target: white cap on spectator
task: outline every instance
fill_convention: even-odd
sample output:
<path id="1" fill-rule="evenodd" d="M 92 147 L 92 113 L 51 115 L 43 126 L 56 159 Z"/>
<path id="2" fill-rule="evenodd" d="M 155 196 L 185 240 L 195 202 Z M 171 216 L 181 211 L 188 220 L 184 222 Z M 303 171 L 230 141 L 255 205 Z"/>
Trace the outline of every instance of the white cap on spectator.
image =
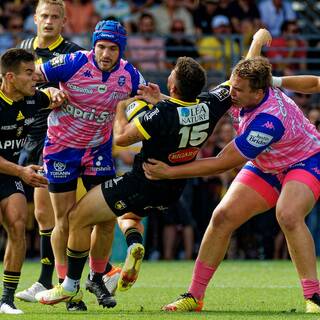
<path id="1" fill-rule="evenodd" d="M 229 18 L 223 15 L 218 15 L 214 17 L 213 18 L 211 22 L 211 26 L 212 28 L 216 28 L 222 26 L 229 25 L 230 23 L 229 19 L 227 19 Z"/>

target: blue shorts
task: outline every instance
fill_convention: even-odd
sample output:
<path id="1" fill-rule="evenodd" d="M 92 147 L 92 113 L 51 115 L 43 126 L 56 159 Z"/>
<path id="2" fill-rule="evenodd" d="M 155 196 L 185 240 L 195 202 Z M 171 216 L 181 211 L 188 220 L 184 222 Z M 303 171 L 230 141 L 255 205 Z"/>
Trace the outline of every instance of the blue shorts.
<path id="1" fill-rule="evenodd" d="M 78 177 L 82 176 L 85 185 L 85 177 L 87 177 L 91 184 L 96 185 L 103 182 L 107 179 L 115 176 L 115 169 L 112 157 L 112 139 L 110 139 L 104 144 L 94 147 L 78 149 L 79 148 L 70 148 L 55 144 L 52 144 L 47 137 L 44 145 L 43 156 L 45 175 L 49 182 L 49 191 L 54 192 L 63 192 L 76 190 Z"/>

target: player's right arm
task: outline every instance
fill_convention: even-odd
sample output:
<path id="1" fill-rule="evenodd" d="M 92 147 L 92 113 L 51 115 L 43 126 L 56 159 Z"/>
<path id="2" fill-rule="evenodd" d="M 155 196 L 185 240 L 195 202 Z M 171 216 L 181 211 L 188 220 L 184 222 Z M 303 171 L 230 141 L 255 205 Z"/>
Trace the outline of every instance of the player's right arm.
<path id="1" fill-rule="evenodd" d="M 47 179 L 41 175 L 37 173 L 37 170 L 41 170 L 42 168 L 41 166 L 35 165 L 31 165 L 24 167 L 9 161 L 4 158 L 0 156 L 0 173 L 1 173 L 12 176 L 16 176 L 18 177 L 26 183 L 34 187 L 46 187 L 48 183 Z"/>
<path id="2" fill-rule="evenodd" d="M 318 93 L 320 92 L 320 77 L 309 75 L 299 75 L 295 76 L 275 77 L 273 77 L 273 86 L 277 87 L 281 87 L 294 91 L 307 94 Z"/>

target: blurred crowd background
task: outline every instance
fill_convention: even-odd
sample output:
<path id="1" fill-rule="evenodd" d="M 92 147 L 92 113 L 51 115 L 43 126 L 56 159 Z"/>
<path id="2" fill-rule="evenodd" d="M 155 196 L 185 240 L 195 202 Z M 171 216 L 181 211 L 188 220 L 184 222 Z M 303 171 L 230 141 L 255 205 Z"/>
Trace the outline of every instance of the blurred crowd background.
<path id="1" fill-rule="evenodd" d="M 320 2 L 315 0 L 297 1 L 273 0 L 128 0 L 65 0 L 67 19 L 63 36 L 90 50 L 92 32 L 97 22 L 102 19 L 114 19 L 122 22 L 128 32 L 127 59 L 141 70 L 146 80 L 159 84 L 163 92 L 166 92 L 166 79 L 178 56 L 190 56 L 198 60 L 208 72 L 208 88 L 212 87 L 228 79 L 232 68 L 246 53 L 256 30 L 264 26 L 271 32 L 273 39 L 271 46 L 264 49 L 263 54 L 269 58 L 273 66 L 273 75 L 311 74 L 320 75 Z M 195 257 L 213 209 L 219 202 L 238 171 L 232 170 L 223 174 L 203 179 L 190 179 L 187 187 L 179 202 L 168 209 L 168 214 L 153 213 L 145 222 L 146 230 L 145 239 L 148 259 L 191 259 Z M 288 259 L 288 254 L 284 238 L 271 211 L 256 217 L 241 227 L 234 235 L 226 259 Z M 9 48 L 14 47 L 24 39 L 35 35 L 36 29 L 33 19 L 36 0 L 0 0 L 0 54 Z M 201 157 L 214 156 L 233 138 L 235 134 L 229 118 L 225 116 L 201 152 Z M 320 95 L 309 95 L 287 92 L 298 104 L 313 124 L 320 128 Z M 128 148 L 113 148 L 119 175 L 129 169 L 135 153 L 139 150 L 139 144 Z M 37 257 L 39 253 L 37 227 L 33 218 L 31 201 L 28 231 L 28 257 Z M 315 240 L 317 256 L 320 256 L 320 206 L 318 203 L 308 217 L 307 222 Z M 4 248 L 5 234 L 0 232 L 0 251 Z M 117 246 L 114 252 L 115 257 L 121 250 Z M 121 235 L 117 231 L 115 239 L 120 241 Z"/>

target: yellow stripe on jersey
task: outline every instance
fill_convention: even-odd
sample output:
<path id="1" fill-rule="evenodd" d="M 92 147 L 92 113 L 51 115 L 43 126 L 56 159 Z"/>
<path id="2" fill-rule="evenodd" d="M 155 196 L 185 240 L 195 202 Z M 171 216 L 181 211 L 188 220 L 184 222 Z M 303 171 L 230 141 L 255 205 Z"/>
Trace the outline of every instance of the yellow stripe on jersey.
<path id="1" fill-rule="evenodd" d="M 145 130 L 142 126 L 140 122 L 138 117 L 134 118 L 133 120 L 136 126 L 140 133 L 144 136 L 146 140 L 150 139 L 151 137 Z"/>
<path id="2" fill-rule="evenodd" d="M 8 97 L 0 90 L 0 98 L 1 98 L 6 102 L 11 105 L 13 104 L 13 100 Z"/>
<path id="3" fill-rule="evenodd" d="M 47 48 L 51 51 L 52 51 L 56 48 L 63 42 L 64 39 L 60 34 L 56 41 L 55 41 Z M 34 49 L 38 48 L 38 37 L 36 37 L 33 43 L 33 49 L 36 50 Z"/>
<path id="4" fill-rule="evenodd" d="M 183 106 L 191 106 L 199 103 L 199 101 L 197 98 L 196 101 L 192 102 L 186 102 L 178 99 L 172 98 L 170 98 L 169 101 L 170 101 Z"/>

